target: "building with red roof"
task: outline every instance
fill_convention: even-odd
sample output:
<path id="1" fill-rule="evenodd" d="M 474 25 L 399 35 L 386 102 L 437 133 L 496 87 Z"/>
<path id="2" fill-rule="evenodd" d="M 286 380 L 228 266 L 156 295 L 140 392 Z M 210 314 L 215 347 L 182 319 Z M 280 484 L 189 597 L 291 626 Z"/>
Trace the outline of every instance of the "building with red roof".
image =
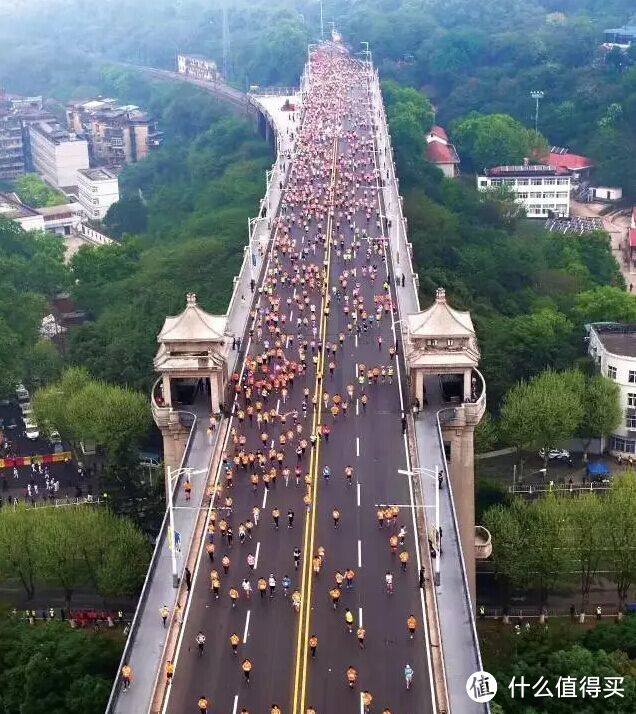
<path id="1" fill-rule="evenodd" d="M 549 153 L 540 156 L 541 160 L 548 165 L 563 172 L 568 172 L 572 177 L 575 182 L 583 178 L 589 177 L 590 171 L 594 166 L 594 162 L 588 157 L 570 152 L 567 148 L 552 146 Z"/>
<path id="2" fill-rule="evenodd" d="M 460 160 L 454 145 L 448 141 L 448 137 L 445 130 L 440 125 L 433 125 L 426 136 L 427 145 L 426 148 L 426 156 L 427 160 L 436 165 L 443 173 L 446 177 L 453 178 L 458 174 L 458 168 Z"/>

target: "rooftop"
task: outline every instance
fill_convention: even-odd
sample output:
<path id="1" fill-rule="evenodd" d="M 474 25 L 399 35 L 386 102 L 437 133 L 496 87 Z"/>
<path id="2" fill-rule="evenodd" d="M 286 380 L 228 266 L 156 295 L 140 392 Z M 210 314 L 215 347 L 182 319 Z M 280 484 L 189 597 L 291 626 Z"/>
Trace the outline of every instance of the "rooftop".
<path id="1" fill-rule="evenodd" d="M 419 313 L 408 315 L 408 325 L 410 334 L 416 337 L 439 338 L 450 337 L 470 337 L 476 335 L 469 312 L 456 310 L 450 307 L 447 302 L 444 288 L 437 288 L 435 302 L 427 309 Z"/>
<path id="2" fill-rule="evenodd" d="M 22 203 L 15 193 L 0 193 L 0 217 L 2 217 L 14 220 L 38 215 L 38 212 L 30 207 Z"/>
<path id="3" fill-rule="evenodd" d="M 166 317 L 164 324 L 157 338 L 157 342 L 216 342 L 225 340 L 224 334 L 227 320 L 225 316 L 216 316 L 208 313 L 198 306 L 195 293 L 188 293 L 186 307 L 179 315 Z"/>
<path id="4" fill-rule="evenodd" d="M 530 164 L 526 165 L 507 165 L 497 166 L 485 169 L 485 175 L 491 177 L 508 177 L 553 176 L 557 174 L 558 170 L 552 166 L 544 164 L 539 164 L 533 165 Z"/>
<path id="5" fill-rule="evenodd" d="M 432 141 L 427 144 L 426 149 L 426 155 L 428 160 L 436 164 L 445 164 L 450 163 L 455 164 L 459 164 L 460 160 L 455 148 L 452 144 L 446 144 L 436 141 Z"/>
<path id="6" fill-rule="evenodd" d="M 106 168 L 90 168 L 88 169 L 79 169 L 78 173 L 92 181 L 108 181 L 116 179 L 116 175 L 112 172 Z"/>
<path id="7" fill-rule="evenodd" d="M 31 128 L 51 142 L 57 144 L 78 141 L 85 141 L 74 134 L 70 133 L 60 125 L 58 123 L 44 121 L 31 124 Z"/>
<path id="8" fill-rule="evenodd" d="M 592 327 L 607 351 L 613 354 L 629 357 L 636 357 L 636 324 L 624 323 L 595 323 Z"/>
<path id="9" fill-rule="evenodd" d="M 552 147 L 548 155 L 541 158 L 545 161 L 545 159 L 552 168 L 564 168 L 573 171 L 590 168 L 594 166 L 594 162 L 588 157 L 569 152 L 568 150 L 561 147 Z"/>
<path id="10" fill-rule="evenodd" d="M 429 133 L 445 141 L 449 140 L 447 134 L 444 128 L 438 125 L 433 125 L 430 130 Z"/>

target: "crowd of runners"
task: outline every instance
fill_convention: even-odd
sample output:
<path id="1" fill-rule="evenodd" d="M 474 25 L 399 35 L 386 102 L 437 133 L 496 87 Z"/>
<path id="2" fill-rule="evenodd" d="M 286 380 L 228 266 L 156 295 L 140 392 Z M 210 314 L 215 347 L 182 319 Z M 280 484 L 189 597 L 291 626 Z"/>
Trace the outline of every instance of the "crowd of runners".
<path id="1" fill-rule="evenodd" d="M 353 86 L 366 91 L 365 64 L 348 56 L 321 48 L 311 55 L 312 84 L 304 106 L 304 119 L 276 223 L 271 253 L 251 316 L 244 368 L 229 376 L 235 402 L 227 451 L 222 456 L 221 475 L 207 529 L 205 548 L 208 565 L 211 603 L 226 598 L 234 609 L 254 599 L 259 605 L 286 598 L 292 611 L 300 611 L 302 603 L 302 521 L 312 511 L 316 480 L 342 479 L 352 494 L 358 473 L 348 458 L 338 463 L 312 459 L 312 454 L 345 420 L 369 418 L 377 393 L 398 381 L 397 345 L 383 325 L 390 324 L 395 310 L 386 263 L 383 218 L 377 196 L 379 176 L 375 166 L 373 138 L 368 106 L 349 90 Z M 320 545 L 309 556 L 315 597 L 325 597 L 344 620 L 342 638 L 355 637 L 356 651 L 365 649 L 367 630 L 353 615 L 350 591 L 356 591 L 356 569 Z M 363 515 L 372 521 L 375 516 L 389 547 L 376 558 L 386 560 L 386 573 L 382 577 L 387 596 L 393 595 L 394 574 L 412 569 L 406 544 L 407 532 L 398 507 L 382 507 Z M 254 546 L 263 527 L 288 534 L 289 566 L 273 573 Z M 372 364 L 356 363 L 341 392 L 331 384 L 344 364 L 344 350 L 361 341 L 378 357 Z M 232 630 L 226 645 L 247 685 L 259 668 L 246 656 L 240 634 Z M 354 496 L 343 503 L 326 503 L 335 530 L 350 514 Z M 358 670 L 351 664 L 342 674 L 343 687 L 358 688 Z M 414 638 L 418 622 L 412 613 L 404 612 L 404 636 Z M 370 712 L 373 700 L 370 681 L 358 693 L 364 709 Z M 311 631 L 306 644 L 309 659 L 319 656 L 318 636 Z M 217 712 L 204 693 L 194 700 L 202 714 Z M 204 654 L 206 632 L 198 632 L 194 641 L 199 655 Z M 323 330 L 332 313 L 338 315 L 338 329 Z M 172 683 L 175 667 L 170 660 L 166 665 L 167 684 Z M 279 703 L 266 704 L 272 714 L 282 714 Z M 317 714 L 310 703 L 305 714 Z"/>

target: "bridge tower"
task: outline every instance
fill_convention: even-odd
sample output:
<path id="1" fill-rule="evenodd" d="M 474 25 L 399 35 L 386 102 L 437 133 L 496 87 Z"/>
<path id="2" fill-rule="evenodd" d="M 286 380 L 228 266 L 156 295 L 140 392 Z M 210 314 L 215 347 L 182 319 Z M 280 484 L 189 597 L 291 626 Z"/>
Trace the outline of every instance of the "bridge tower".
<path id="1" fill-rule="evenodd" d="M 422 312 L 407 315 L 408 335 L 405 351 L 410 379 L 410 397 L 413 403 L 418 399 L 424 410 L 424 414 L 435 414 L 439 411 L 444 446 L 449 455 L 448 462 L 461 543 L 472 600 L 475 604 L 475 559 L 489 557 L 491 550 L 490 537 L 486 529 L 475 527 L 474 453 L 473 439 L 474 430 L 484 414 L 486 401 L 485 382 L 478 370 L 479 352 L 474 329 L 470 313 L 453 309 L 447 302 L 444 288 L 438 288 L 434 304 Z M 430 426 L 436 428 L 436 419 L 431 419 Z"/>
<path id="2" fill-rule="evenodd" d="M 179 466 L 194 416 L 207 421 L 211 414 L 219 413 L 227 381 L 227 351 L 226 317 L 209 314 L 199 306 L 195 293 L 187 293 L 186 307 L 178 316 L 167 316 L 157 339 L 159 347 L 153 362 L 155 369 L 161 375 L 154 385 L 151 397 L 153 417 L 163 436 L 165 464 L 174 468 Z"/>

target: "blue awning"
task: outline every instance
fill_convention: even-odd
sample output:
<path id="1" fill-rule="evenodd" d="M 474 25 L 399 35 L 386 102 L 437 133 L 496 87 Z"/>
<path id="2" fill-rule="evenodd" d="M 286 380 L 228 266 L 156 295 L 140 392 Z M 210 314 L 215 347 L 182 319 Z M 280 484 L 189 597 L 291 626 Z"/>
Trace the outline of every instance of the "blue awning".
<path id="1" fill-rule="evenodd" d="M 586 471 L 588 475 L 600 475 L 609 474 L 610 470 L 608 464 L 603 461 L 600 461 L 592 463 L 588 463 L 586 467 Z"/>

